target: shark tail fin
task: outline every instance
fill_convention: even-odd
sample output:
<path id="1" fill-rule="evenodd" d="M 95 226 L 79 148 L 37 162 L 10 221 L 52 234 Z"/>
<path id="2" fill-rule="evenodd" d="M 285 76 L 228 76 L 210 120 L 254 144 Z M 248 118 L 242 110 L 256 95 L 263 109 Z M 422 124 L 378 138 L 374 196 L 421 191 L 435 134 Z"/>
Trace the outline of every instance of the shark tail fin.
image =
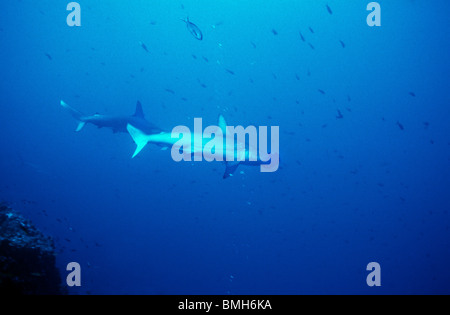
<path id="1" fill-rule="evenodd" d="M 60 105 L 64 108 L 69 111 L 69 112 L 75 119 L 79 121 L 79 123 L 77 127 L 76 132 L 78 132 L 82 130 L 86 123 L 84 120 L 85 115 L 79 111 L 73 108 L 66 103 L 62 100 L 60 101 Z"/>
<path id="2" fill-rule="evenodd" d="M 132 158 L 136 157 L 147 144 L 148 142 L 148 136 L 146 135 L 140 130 L 129 124 L 128 123 L 127 128 L 127 129 L 137 146 Z"/>
<path id="3" fill-rule="evenodd" d="M 86 123 L 82 121 L 78 124 L 76 131 L 77 132 L 81 131 L 84 127 Z"/>

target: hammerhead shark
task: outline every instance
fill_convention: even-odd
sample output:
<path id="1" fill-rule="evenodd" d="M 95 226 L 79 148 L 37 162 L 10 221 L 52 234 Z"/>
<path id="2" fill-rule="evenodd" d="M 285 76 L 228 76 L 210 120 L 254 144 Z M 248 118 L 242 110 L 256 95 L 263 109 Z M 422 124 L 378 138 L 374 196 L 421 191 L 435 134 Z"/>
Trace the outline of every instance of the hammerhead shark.
<path id="1" fill-rule="evenodd" d="M 73 108 L 61 100 L 60 104 L 64 108 L 78 121 L 78 126 L 76 130 L 77 132 L 81 131 L 86 124 L 92 124 L 100 128 L 110 128 L 115 133 L 122 132 L 127 134 L 127 125 L 130 124 L 149 134 L 158 133 L 162 131 L 157 127 L 145 119 L 145 118 L 141 103 L 138 100 L 136 107 L 135 114 L 131 116 L 111 116 L 96 114 L 89 116 Z"/>
<path id="2" fill-rule="evenodd" d="M 248 147 L 245 142 L 234 142 L 234 134 L 229 133 L 224 117 L 220 114 L 217 129 L 220 135 L 219 137 L 215 132 L 214 142 L 214 150 L 205 150 L 206 146 L 210 145 L 204 135 L 202 131 L 194 131 L 193 135 L 189 132 L 187 137 L 182 131 L 183 136 L 181 139 L 168 132 L 148 133 L 135 126 L 128 124 L 127 129 L 137 146 L 132 158 L 137 156 L 148 143 L 151 143 L 165 148 L 172 147 L 172 157 L 175 161 L 174 155 L 180 154 L 180 151 L 187 155 L 189 162 L 191 156 L 194 156 L 194 161 L 196 156 L 204 156 L 205 160 L 212 161 L 218 158 L 226 164 L 226 169 L 223 178 L 225 179 L 233 175 L 239 165 L 260 166 L 261 168 L 266 167 L 265 172 L 273 172 L 277 170 L 279 162 L 278 147 L 272 141 L 272 148 L 275 148 L 275 153 L 265 155 L 264 160 L 261 156 L 249 143 Z M 233 147 L 228 147 L 227 142 L 227 138 L 233 138 Z M 233 157 L 230 161 L 226 158 Z M 234 158 L 240 156 L 240 160 Z M 184 158 L 180 157 L 179 161 Z"/>

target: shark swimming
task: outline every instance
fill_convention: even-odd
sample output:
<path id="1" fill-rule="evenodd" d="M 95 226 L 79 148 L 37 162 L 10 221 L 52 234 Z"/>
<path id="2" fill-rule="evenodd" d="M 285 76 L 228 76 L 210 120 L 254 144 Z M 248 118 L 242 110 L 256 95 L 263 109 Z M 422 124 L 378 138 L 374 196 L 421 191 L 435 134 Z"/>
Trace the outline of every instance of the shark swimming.
<path id="1" fill-rule="evenodd" d="M 110 128 L 115 133 L 121 132 L 130 134 L 137 146 L 132 158 L 136 157 L 148 143 L 154 144 L 164 149 L 172 147 L 171 154 L 174 161 L 191 161 L 193 156 L 194 161 L 222 161 L 226 167 L 223 179 L 233 176 L 239 165 L 259 166 L 262 172 L 276 172 L 279 167 L 279 127 L 271 126 L 271 153 L 267 153 L 267 127 L 259 127 L 259 140 L 256 127 L 252 126 L 245 128 L 241 126 L 233 127 L 227 125 L 224 117 L 220 114 L 218 126 L 209 126 L 203 131 L 201 118 L 194 118 L 194 130 L 192 134 L 187 126 L 178 126 L 173 128 L 172 132 L 166 132 L 146 120 L 141 103 L 137 102 L 135 114 L 128 116 L 112 116 L 96 114 L 89 116 L 73 108 L 61 100 L 60 105 L 70 113 L 78 122 L 77 132 L 81 131 L 86 124 L 92 124 L 100 128 Z M 248 136 L 249 143 L 245 142 Z"/>
<path id="2" fill-rule="evenodd" d="M 260 166 L 262 172 L 275 172 L 279 166 L 279 127 L 271 127 L 271 153 L 267 153 L 267 127 L 259 127 L 260 135 L 258 143 L 258 135 L 255 127 L 249 127 L 245 129 L 242 126 L 234 127 L 227 126 L 224 116 L 220 115 L 218 126 L 208 126 L 203 133 L 201 118 L 194 119 L 194 131 L 192 134 L 186 126 L 177 126 L 170 132 L 148 133 L 133 124 L 128 124 L 127 129 L 137 146 L 132 158 L 137 156 L 148 143 L 152 143 L 161 147 L 172 147 L 171 154 L 174 161 L 192 161 L 192 157 L 197 161 L 202 161 L 204 157 L 205 161 L 221 161 L 225 163 L 226 168 L 223 179 L 233 176 L 239 165 Z M 245 143 L 247 135 L 249 139 L 249 143 Z M 259 142 L 259 151 L 256 150 Z M 234 140 L 237 135 L 237 141 Z"/>
<path id="3" fill-rule="evenodd" d="M 113 116 L 96 114 L 89 116 L 73 108 L 63 101 L 61 99 L 60 105 L 70 113 L 78 122 L 77 132 L 81 131 L 86 124 L 92 124 L 100 128 L 110 128 L 115 133 L 121 132 L 123 133 L 127 133 L 127 126 L 130 124 L 149 134 L 160 133 L 162 129 L 160 129 L 145 119 L 145 118 L 141 103 L 138 100 L 136 107 L 135 114 L 128 116 Z"/>

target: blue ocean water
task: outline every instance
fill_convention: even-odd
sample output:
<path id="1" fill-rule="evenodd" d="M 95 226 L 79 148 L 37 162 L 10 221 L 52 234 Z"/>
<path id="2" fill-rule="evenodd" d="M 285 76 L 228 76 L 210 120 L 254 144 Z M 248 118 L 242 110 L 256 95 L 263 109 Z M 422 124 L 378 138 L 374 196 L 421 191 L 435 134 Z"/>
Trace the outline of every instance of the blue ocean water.
<path id="1" fill-rule="evenodd" d="M 68 27 L 66 3 L 53 1 L 8 0 L 3 3 L 0 13 L 1 62 L 0 105 L 0 198 L 27 216 L 45 233 L 55 238 L 58 252 L 57 262 L 64 280 L 68 262 L 79 262 L 82 268 L 82 287 L 68 289 L 74 294 L 450 294 L 450 210 L 449 45 L 448 0 L 423 1 L 415 0 L 380 1 L 382 27 L 369 27 L 366 22 L 368 0 L 310 0 L 218 1 L 192 0 L 78 1 L 81 7 L 81 27 Z M 150 144 L 134 159 L 130 159 L 135 147 L 130 135 L 88 125 L 76 134 L 77 122 L 59 105 L 62 100 L 86 114 L 133 115 L 137 101 L 141 102 L 147 119 L 167 131 L 178 125 L 193 126 L 193 119 L 200 116 L 206 124 L 214 124 L 221 113 L 231 125 L 280 126 L 281 168 L 275 173 L 261 173 L 257 167 L 239 167 L 233 177 L 223 180 L 224 165 L 218 162 L 173 162 L 170 153 Z M 382 287 L 368 287 L 366 265 L 377 261 L 381 267 Z M 181 20 L 187 17 L 201 29 L 204 40 L 195 39 Z"/>

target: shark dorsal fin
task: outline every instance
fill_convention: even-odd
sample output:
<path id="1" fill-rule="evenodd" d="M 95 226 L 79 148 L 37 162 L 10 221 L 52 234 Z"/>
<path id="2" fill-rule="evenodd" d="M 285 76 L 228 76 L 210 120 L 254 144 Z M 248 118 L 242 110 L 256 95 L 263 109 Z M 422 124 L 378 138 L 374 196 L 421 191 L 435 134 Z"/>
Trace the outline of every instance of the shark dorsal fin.
<path id="1" fill-rule="evenodd" d="M 136 110 L 134 116 L 137 117 L 141 118 L 145 118 L 141 103 L 139 102 L 141 101 L 138 101 L 136 106 Z"/>
<path id="2" fill-rule="evenodd" d="M 219 127 L 222 131 L 223 135 L 226 135 L 227 124 L 224 117 L 222 116 L 224 115 L 219 115 L 218 121 L 218 125 Z"/>

